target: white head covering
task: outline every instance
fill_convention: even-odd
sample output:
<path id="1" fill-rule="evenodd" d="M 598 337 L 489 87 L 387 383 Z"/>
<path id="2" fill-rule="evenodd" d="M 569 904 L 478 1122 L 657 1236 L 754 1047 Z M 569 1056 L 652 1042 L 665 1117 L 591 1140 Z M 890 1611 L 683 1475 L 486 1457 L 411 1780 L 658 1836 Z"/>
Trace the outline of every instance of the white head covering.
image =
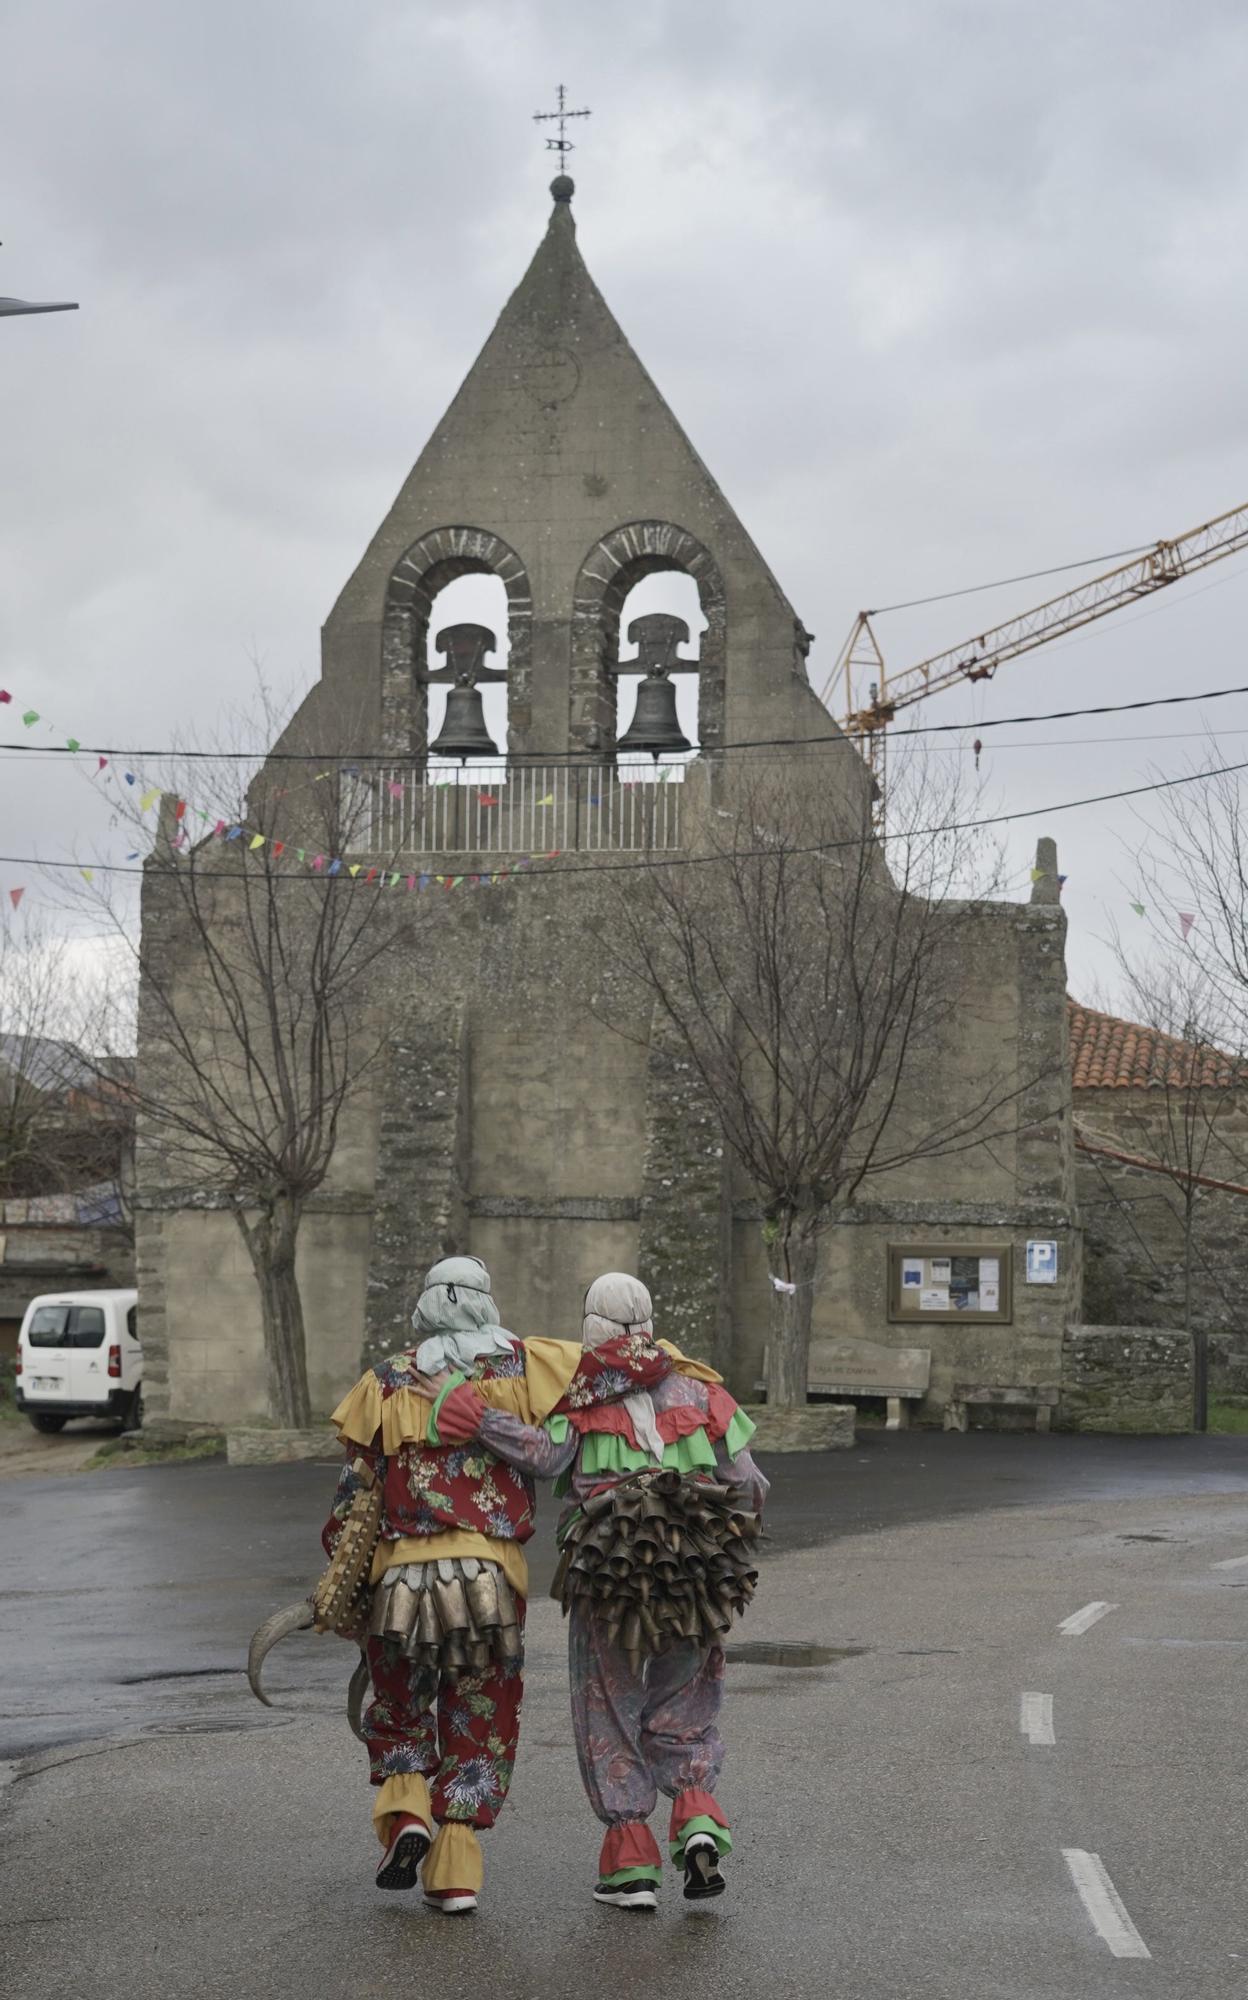
<path id="1" fill-rule="evenodd" d="M 423 1373 L 435 1375 L 445 1370 L 471 1371 L 476 1361 L 485 1355 L 511 1353 L 516 1345 L 511 1335 L 500 1327 L 498 1309 L 491 1295 L 489 1273 L 480 1259 L 466 1256 L 443 1259 L 430 1268 L 412 1319 L 413 1328 L 427 1336 L 417 1348 L 416 1365 Z"/>
<path id="2" fill-rule="evenodd" d="M 591 1350 L 624 1332 L 638 1332 L 653 1336 L 652 1301 L 648 1289 L 633 1275 L 616 1272 L 601 1275 L 592 1283 L 585 1296 L 582 1340 L 585 1348 Z M 664 1443 L 657 1429 L 655 1408 L 651 1396 L 644 1392 L 636 1392 L 623 1399 L 639 1445 L 659 1464 L 663 1461 Z"/>

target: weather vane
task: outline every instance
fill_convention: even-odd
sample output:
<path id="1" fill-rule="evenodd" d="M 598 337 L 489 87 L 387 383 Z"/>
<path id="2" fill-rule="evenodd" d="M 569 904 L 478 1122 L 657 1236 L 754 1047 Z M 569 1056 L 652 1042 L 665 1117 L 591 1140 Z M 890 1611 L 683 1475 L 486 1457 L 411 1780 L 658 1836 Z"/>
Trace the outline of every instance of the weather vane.
<path id="1" fill-rule="evenodd" d="M 545 142 L 548 150 L 554 150 L 559 155 L 560 169 L 566 171 L 568 155 L 574 148 L 574 144 L 566 135 L 567 120 L 583 118 L 593 115 L 588 108 L 570 111 L 566 107 L 566 87 L 562 83 L 557 88 L 557 110 L 534 114 L 534 122 L 558 121 L 558 137 L 547 137 Z"/>

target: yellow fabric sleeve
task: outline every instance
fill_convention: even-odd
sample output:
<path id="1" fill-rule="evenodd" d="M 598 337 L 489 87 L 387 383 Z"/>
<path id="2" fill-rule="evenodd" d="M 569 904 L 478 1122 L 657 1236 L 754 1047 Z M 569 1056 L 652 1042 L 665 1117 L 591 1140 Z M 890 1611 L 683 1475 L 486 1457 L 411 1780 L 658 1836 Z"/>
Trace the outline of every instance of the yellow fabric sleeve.
<path id="1" fill-rule="evenodd" d="M 526 1372 L 525 1376 L 532 1414 L 528 1421 L 536 1425 L 542 1424 L 565 1394 L 583 1357 L 583 1350 L 579 1343 L 547 1338 L 531 1338 L 524 1341 Z"/>
<path id="2" fill-rule="evenodd" d="M 371 1370 L 361 1378 L 331 1414 L 330 1421 L 344 1444 L 352 1443 L 372 1447 L 381 1424 L 382 1400 L 380 1385 Z"/>
<path id="3" fill-rule="evenodd" d="M 465 1822 L 447 1820 L 439 1827 L 422 1870 L 422 1880 L 425 1891 L 434 1892 L 456 1889 L 479 1893 L 483 1883 L 483 1858 L 473 1826 Z"/>
<path id="4" fill-rule="evenodd" d="M 374 1826 L 383 1847 L 389 1846 L 391 1818 L 396 1815 L 411 1814 L 424 1821 L 432 1837 L 434 1826 L 428 1782 L 422 1774 L 403 1772 L 388 1776 L 376 1790 L 372 1812 Z"/>
<path id="5" fill-rule="evenodd" d="M 716 1386 L 722 1383 L 724 1377 L 707 1364 L 686 1356 L 673 1344 L 664 1339 L 658 1339 L 656 1345 L 672 1358 L 676 1372 L 691 1379 Z"/>
<path id="6" fill-rule="evenodd" d="M 489 1537 L 471 1530 L 449 1529 L 433 1535 L 404 1537 L 394 1541 L 380 1541 L 374 1555 L 369 1581 L 375 1584 L 388 1569 L 404 1564 L 429 1562 L 439 1558 L 472 1557 L 499 1564 L 513 1592 L 528 1599 L 529 1579 L 527 1560 L 522 1545 L 515 1540 Z"/>

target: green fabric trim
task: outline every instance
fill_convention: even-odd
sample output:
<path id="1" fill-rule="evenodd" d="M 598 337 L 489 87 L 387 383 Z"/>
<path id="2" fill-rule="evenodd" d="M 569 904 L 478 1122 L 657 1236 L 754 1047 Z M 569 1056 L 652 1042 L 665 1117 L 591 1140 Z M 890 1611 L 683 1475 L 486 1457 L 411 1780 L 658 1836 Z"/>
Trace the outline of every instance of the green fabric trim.
<path id="1" fill-rule="evenodd" d="M 454 1372 L 440 1391 L 432 1407 L 427 1428 L 427 1440 L 431 1445 L 440 1446 L 442 1442 L 437 1427 L 437 1420 L 446 1397 L 455 1389 L 469 1380 L 468 1376 L 462 1372 Z"/>
<path id="2" fill-rule="evenodd" d="M 724 1438 L 725 1448 L 730 1457 L 734 1457 L 748 1445 L 757 1428 L 755 1423 L 742 1409 L 737 1408 L 729 1424 Z"/>
<path id="3" fill-rule="evenodd" d="M 570 1428 L 569 1417 L 565 1414 L 555 1414 L 547 1418 L 543 1427 L 555 1445 L 560 1446 L 566 1443 Z M 564 1498 L 571 1489 L 573 1465 L 569 1465 L 556 1478 L 553 1485 L 553 1494 L 555 1498 Z"/>
<path id="4" fill-rule="evenodd" d="M 609 1875 L 599 1878 L 604 1885 L 613 1887 L 635 1881 L 645 1881 L 657 1887 L 661 1879 L 659 1868 L 652 1866 L 635 1866 L 616 1871 Z"/>
<path id="5" fill-rule="evenodd" d="M 709 1834 L 714 1838 L 720 1857 L 732 1852 L 732 1841 L 730 1833 L 707 1815 L 698 1815 L 685 1822 L 680 1829 L 677 1838 L 669 1843 L 672 1861 L 679 1865 L 683 1858 L 684 1847 L 691 1835 L 698 1834 Z"/>
<path id="6" fill-rule="evenodd" d="M 585 1437 L 582 1449 L 581 1472 L 585 1476 L 623 1475 L 653 1467 L 654 1461 L 648 1453 L 630 1446 L 624 1438 L 615 1434 L 591 1432 Z M 688 1473 L 716 1469 L 715 1452 L 703 1426 L 665 1446 L 662 1462 L 663 1468 Z"/>

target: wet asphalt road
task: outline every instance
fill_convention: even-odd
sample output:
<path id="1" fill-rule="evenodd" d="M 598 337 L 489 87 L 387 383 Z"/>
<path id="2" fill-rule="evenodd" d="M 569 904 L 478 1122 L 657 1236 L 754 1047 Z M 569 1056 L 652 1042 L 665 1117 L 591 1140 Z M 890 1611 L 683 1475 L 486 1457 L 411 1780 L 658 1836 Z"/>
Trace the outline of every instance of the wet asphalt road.
<path id="1" fill-rule="evenodd" d="M 236 1469 L 209 1463 L 8 1482 L 4 1487 L 5 1531 L 0 1549 L 0 1762 L 67 1744 L 150 1728 L 175 1729 L 240 1691 L 247 1636 L 275 1606 L 305 1595 L 320 1566 L 318 1535 L 335 1479 L 328 1464 Z M 772 1549 L 777 1555 L 866 1532 L 1006 1507 L 1023 1508 L 1083 1500 L 1148 1499 L 1248 1491 L 1248 1438 L 1107 1439 L 913 1433 L 867 1435 L 850 1453 L 787 1455 L 764 1462 L 774 1485 L 767 1517 Z M 548 1504 L 530 1552 L 534 1597 L 546 1591 L 553 1566 L 553 1507 Z M 328 1691 L 341 1683 L 342 1651 L 330 1642 L 304 1641 L 315 1682 Z"/>
<path id="2" fill-rule="evenodd" d="M 6 2000 L 251 2000 L 392 2000 L 502 1990 L 520 2000 L 646 2000 L 677 1990 L 754 2000 L 780 1986 L 799 2000 L 1245 2000 L 1248 1995 L 1248 1764 L 1241 1749 L 1248 1638 L 1248 1441 L 910 1436 L 872 1438 L 849 1455 L 772 1461 L 774 1541 L 744 1636 L 752 1652 L 727 1667 L 727 1763 L 718 1794 L 735 1822 L 728 1895 L 711 1907 L 685 1905 L 670 1873 L 655 1918 L 604 1911 L 589 1898 L 600 1832 L 582 1795 L 569 1733 L 564 1628 L 541 1592 L 550 1564 L 542 1537 L 526 1638 L 525 1718 L 512 1796 L 486 1847 L 486 1893 L 475 1917 L 452 1921 L 372 1886 L 376 1858 L 362 1756 L 343 1718 L 346 1648 L 303 1636 L 269 1662 L 275 1710 L 250 1700 L 240 1666 L 250 1627 L 276 1603 L 303 1591 L 317 1565 L 316 1530 L 333 1477 L 329 1467 L 237 1472 L 207 1464 L 10 1484 L 0 1577 L 7 1774 L 0 1766 L 0 1992 Z M 797 1638 L 829 1649 L 811 1669 L 770 1664 L 758 1649 Z M 1079 1892 L 1067 1856 L 1111 1883 L 1095 1917 Z M 1048 1702 L 1049 1738 L 1028 1739 L 1026 1703 Z"/>

